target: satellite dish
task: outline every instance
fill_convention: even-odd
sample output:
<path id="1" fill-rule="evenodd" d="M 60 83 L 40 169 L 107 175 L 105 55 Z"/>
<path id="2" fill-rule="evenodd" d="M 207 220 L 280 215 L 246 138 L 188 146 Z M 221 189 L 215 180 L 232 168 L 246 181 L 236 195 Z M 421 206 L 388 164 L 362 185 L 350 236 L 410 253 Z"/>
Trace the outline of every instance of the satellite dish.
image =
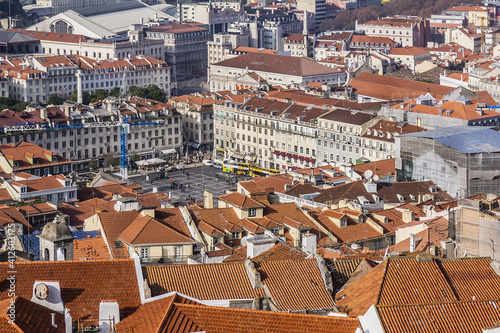
<path id="1" fill-rule="evenodd" d="M 249 236 L 245 236 L 241 238 L 240 242 L 241 246 L 245 246 L 247 245 L 247 241 L 246 241 L 248 237 Z"/>
<path id="2" fill-rule="evenodd" d="M 373 181 L 377 182 L 380 178 L 378 175 L 374 175 L 373 177 Z"/>
<path id="3" fill-rule="evenodd" d="M 372 177 L 373 173 L 371 170 L 367 170 L 364 172 L 364 176 L 366 179 L 370 179 Z"/>

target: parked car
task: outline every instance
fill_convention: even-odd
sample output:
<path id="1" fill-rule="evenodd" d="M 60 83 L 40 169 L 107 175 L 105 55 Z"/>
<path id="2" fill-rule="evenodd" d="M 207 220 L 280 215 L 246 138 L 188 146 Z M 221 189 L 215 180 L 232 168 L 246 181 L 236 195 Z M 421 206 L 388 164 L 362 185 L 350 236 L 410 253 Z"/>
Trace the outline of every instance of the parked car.
<path id="1" fill-rule="evenodd" d="M 177 165 L 176 166 L 177 171 L 178 170 L 182 170 L 185 169 L 185 164 L 179 164 Z"/>
<path id="2" fill-rule="evenodd" d="M 202 161 L 203 165 L 208 166 L 212 166 L 214 162 L 211 160 L 205 159 Z"/>
<path id="3" fill-rule="evenodd" d="M 213 162 L 212 165 L 212 167 L 219 169 L 222 169 L 223 167 L 223 165 L 222 164 L 217 162 Z"/>

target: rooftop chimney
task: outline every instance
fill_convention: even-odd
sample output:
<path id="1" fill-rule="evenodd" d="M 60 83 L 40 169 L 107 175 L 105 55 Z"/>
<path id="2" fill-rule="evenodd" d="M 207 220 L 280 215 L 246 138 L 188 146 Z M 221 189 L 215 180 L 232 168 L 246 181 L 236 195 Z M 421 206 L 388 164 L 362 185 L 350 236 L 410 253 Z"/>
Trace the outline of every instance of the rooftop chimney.
<path id="1" fill-rule="evenodd" d="M 40 118 L 42 118 L 44 120 L 48 119 L 47 118 L 47 109 L 45 108 L 41 108 L 40 111 Z"/>
<path id="2" fill-rule="evenodd" d="M 410 247 L 409 251 L 412 253 L 414 252 L 415 248 L 415 236 L 412 232 L 410 235 Z"/>
<path id="3" fill-rule="evenodd" d="M 205 209 L 209 208 L 213 208 L 213 194 L 209 191 L 204 191 L 203 195 L 204 199 L 204 207 Z"/>
<path id="4" fill-rule="evenodd" d="M 316 235 L 309 233 L 302 235 L 302 251 L 315 257 L 316 255 L 317 246 Z"/>
<path id="5" fill-rule="evenodd" d="M 402 219 L 404 223 L 408 223 L 413 221 L 415 218 L 414 213 L 410 210 L 408 209 L 402 212 Z"/>
<path id="6" fill-rule="evenodd" d="M 252 258 L 256 257 L 260 254 L 265 252 L 272 248 L 275 244 L 275 240 L 272 238 L 266 235 L 259 235 L 257 236 L 251 237 L 247 239 L 247 257 Z"/>
<path id="7" fill-rule="evenodd" d="M 101 301 L 99 307 L 99 332 L 114 332 L 114 325 L 120 321 L 119 305 L 116 301 L 113 300 L 109 301 Z"/>

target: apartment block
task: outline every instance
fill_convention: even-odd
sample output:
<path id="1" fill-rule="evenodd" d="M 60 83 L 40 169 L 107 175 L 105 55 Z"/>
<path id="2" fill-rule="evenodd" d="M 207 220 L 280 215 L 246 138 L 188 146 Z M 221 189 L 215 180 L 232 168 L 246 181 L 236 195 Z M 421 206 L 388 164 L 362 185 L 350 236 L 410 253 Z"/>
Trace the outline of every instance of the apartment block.
<path id="1" fill-rule="evenodd" d="M 403 46 L 412 46 L 425 47 L 430 38 L 430 30 L 429 23 L 426 19 L 415 17 L 394 16 L 396 17 L 387 17 L 377 20 L 368 21 L 362 24 L 356 22 L 356 31 L 362 32 L 367 36 L 388 37 Z"/>
<path id="2" fill-rule="evenodd" d="M 64 98 L 68 98 L 77 87 L 77 80 L 76 73 L 80 68 L 82 71 L 82 89 L 90 93 L 98 89 L 110 90 L 116 87 L 121 87 L 124 80 L 129 85 L 144 87 L 151 85 L 156 85 L 170 96 L 170 68 L 165 62 L 146 56 L 140 56 L 128 58 L 97 60 L 78 55 L 60 56 L 32 57 L 22 60 L 5 60 L 0 65 L 4 77 L 10 81 L 9 88 L 9 95 L 16 100 L 32 102 L 47 102 L 50 95 L 57 94 Z"/>
<path id="3" fill-rule="evenodd" d="M 313 107 L 306 107 L 290 103 L 267 100 L 261 97 L 246 98 L 245 103 L 236 103 L 227 101 L 222 104 L 214 105 L 215 129 L 215 157 L 222 159 L 228 159 L 231 154 L 235 153 L 242 154 L 245 159 L 253 161 L 261 167 L 275 169 L 300 168 L 315 166 L 317 162 L 317 118 L 329 111 Z"/>

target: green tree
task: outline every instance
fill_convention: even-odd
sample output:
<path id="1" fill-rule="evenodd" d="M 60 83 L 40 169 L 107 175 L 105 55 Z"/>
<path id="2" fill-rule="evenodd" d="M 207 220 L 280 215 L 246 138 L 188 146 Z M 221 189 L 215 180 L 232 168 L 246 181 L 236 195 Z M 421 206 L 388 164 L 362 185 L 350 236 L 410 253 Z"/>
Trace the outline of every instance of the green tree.
<path id="1" fill-rule="evenodd" d="M 136 161 L 140 160 L 140 156 L 136 153 L 132 153 L 130 156 L 130 157 L 133 162 L 138 162 Z"/>
<path id="2" fill-rule="evenodd" d="M 61 99 L 58 95 L 54 93 L 55 94 L 50 95 L 48 100 L 48 104 L 57 105 L 61 105 L 63 103 L 63 99 Z"/>
<path id="3" fill-rule="evenodd" d="M 93 103 L 98 101 L 103 100 L 107 97 L 107 92 L 103 89 L 97 89 L 92 93 L 91 98 L 91 102 Z"/>
<path id="4" fill-rule="evenodd" d="M 131 96 L 135 96 L 143 98 L 147 98 L 147 92 L 146 88 L 134 86 L 130 86 L 129 88 Z"/>
<path id="5" fill-rule="evenodd" d="M 166 93 L 156 85 L 151 85 L 146 88 L 147 94 L 147 98 L 161 102 L 164 102 L 166 98 Z"/>
<path id="6" fill-rule="evenodd" d="M 82 94 L 82 100 L 83 104 L 87 105 L 90 103 L 91 99 L 91 95 L 87 91 L 83 91 Z M 77 90 L 74 90 L 70 98 L 71 101 L 77 101 Z"/>
<path id="7" fill-rule="evenodd" d="M 104 164 L 106 167 L 117 166 L 119 165 L 119 158 L 115 158 L 112 154 L 107 154 L 104 160 Z"/>
<path id="8" fill-rule="evenodd" d="M 109 96 L 111 96 L 118 97 L 120 92 L 120 87 L 115 87 L 109 92 Z"/>
<path id="9" fill-rule="evenodd" d="M 90 162 L 89 163 L 89 169 L 94 170 L 98 168 L 98 165 L 95 159 L 92 158 Z"/>
<path id="10" fill-rule="evenodd" d="M 18 111 L 24 111 L 26 108 L 30 103 L 31 102 L 20 102 L 10 107 L 11 110 Z"/>

